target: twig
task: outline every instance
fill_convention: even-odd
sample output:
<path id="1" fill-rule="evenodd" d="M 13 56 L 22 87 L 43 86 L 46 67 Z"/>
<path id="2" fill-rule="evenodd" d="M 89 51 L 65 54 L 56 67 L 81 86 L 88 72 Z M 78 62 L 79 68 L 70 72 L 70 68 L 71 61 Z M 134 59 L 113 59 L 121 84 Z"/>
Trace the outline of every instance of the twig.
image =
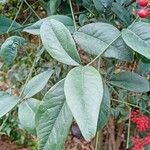
<path id="1" fill-rule="evenodd" d="M 69 0 L 70 10 L 71 8 L 72 19 L 73 17 L 74 27 L 76 31 L 77 29 L 77 27 L 74 14 L 72 6 L 72 4 L 71 0 Z"/>
<path id="2" fill-rule="evenodd" d="M 41 19 L 31 6 L 29 4 L 26 0 L 23 0 L 31 10 L 37 17 L 39 20 Z"/>
<path id="3" fill-rule="evenodd" d="M 131 107 L 129 110 L 129 123 L 128 127 L 127 140 L 127 145 L 126 147 L 128 150 L 129 146 L 130 134 L 130 129 L 131 123 L 130 119 L 131 113 Z"/>
<path id="4" fill-rule="evenodd" d="M 13 21 L 7 31 L 7 34 L 9 32 L 13 25 L 15 21 L 16 20 L 19 13 L 22 7 L 23 3 L 23 1 L 22 1 L 17 12 Z"/>

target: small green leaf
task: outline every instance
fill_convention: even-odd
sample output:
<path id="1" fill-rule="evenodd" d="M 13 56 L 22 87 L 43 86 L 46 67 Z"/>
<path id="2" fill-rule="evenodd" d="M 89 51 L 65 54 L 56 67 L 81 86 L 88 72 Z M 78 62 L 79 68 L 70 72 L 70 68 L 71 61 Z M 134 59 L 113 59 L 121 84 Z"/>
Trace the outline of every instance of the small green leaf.
<path id="1" fill-rule="evenodd" d="M 24 44 L 25 43 L 25 39 L 21 37 L 17 36 L 12 36 L 7 39 L 6 40 L 2 45 L 0 51 L 0 56 L 2 60 L 3 60 L 5 64 L 9 65 L 13 62 L 17 55 L 17 46 L 20 46 Z"/>
<path id="2" fill-rule="evenodd" d="M 71 70 L 66 77 L 64 89 L 65 90 L 66 100 L 69 107 L 83 135 L 86 140 L 90 140 L 95 136 L 97 128 L 98 117 L 101 103 L 103 95 L 103 86 L 102 79 L 99 73 L 95 68 L 88 66 L 86 67 L 77 67 Z"/>
<path id="3" fill-rule="evenodd" d="M 15 108 L 15 106 L 19 101 L 19 97 L 9 95 L 9 94 L 4 92 L 0 92 L 0 118 L 10 111 L 14 106 Z"/>
<path id="4" fill-rule="evenodd" d="M 51 14 L 55 14 L 57 11 L 57 9 L 61 3 L 61 0 L 53 0 L 49 2 L 50 7 L 49 5 L 50 9 Z"/>
<path id="5" fill-rule="evenodd" d="M 76 48 L 75 43 L 70 33 L 66 27 L 60 22 L 53 19 L 46 21 L 41 25 L 40 33 L 43 44 L 46 49 L 52 57 L 61 62 L 70 65 L 79 65 L 80 61 L 80 58 Z"/>
<path id="6" fill-rule="evenodd" d="M 122 35 L 122 36 L 126 44 L 135 51 L 139 53 L 149 59 L 150 59 L 150 24 L 145 22 L 137 22 L 132 25 L 128 27 L 130 28 L 124 29 L 123 28 Z"/>
<path id="7" fill-rule="evenodd" d="M 109 24 L 103 23 L 91 23 L 82 27 L 76 32 L 75 32 L 73 36 L 74 36 L 75 40 L 77 43 L 82 49 L 90 54 L 95 55 L 103 54 L 104 57 L 108 57 L 113 58 L 124 60 L 132 60 L 133 56 L 133 55 L 129 49 L 128 51 L 128 49 L 121 37 L 119 37 L 121 34 L 119 30 L 113 26 Z M 116 41 L 113 40 L 117 39 L 116 40 Z M 106 49 L 107 47 L 107 51 Z"/>
<path id="8" fill-rule="evenodd" d="M 112 10 L 123 23 L 127 26 L 131 24 L 130 17 L 130 13 L 123 5 L 116 2 L 114 4 L 113 2 L 113 7 L 111 8 Z"/>
<path id="9" fill-rule="evenodd" d="M 145 78 L 135 73 L 131 72 L 121 72 L 113 75 L 112 76 L 109 82 L 114 85 L 127 90 L 135 92 L 148 92 L 150 90 L 149 81 Z"/>
<path id="10" fill-rule="evenodd" d="M 109 90 L 106 84 L 104 84 L 104 90 L 103 97 L 100 109 L 98 123 L 97 130 L 102 130 L 103 128 L 106 124 L 109 118 L 111 105 L 111 100 Z"/>
<path id="11" fill-rule="evenodd" d="M 35 114 L 39 106 L 40 102 L 41 101 L 31 98 L 27 100 L 22 102 L 19 106 L 18 113 L 19 120 L 22 128 L 23 128 L 29 132 L 33 134 L 35 134 Z"/>
<path id="12" fill-rule="evenodd" d="M 40 28 L 43 22 L 48 21 L 52 19 L 54 19 L 61 22 L 62 23 L 68 28 L 66 29 L 70 29 L 68 30 L 72 33 L 74 28 L 72 19 L 70 17 L 63 15 L 54 15 L 47 17 L 38 21 L 30 26 L 23 29 L 23 31 L 27 32 L 31 34 L 38 35 L 40 34 Z"/>
<path id="13" fill-rule="evenodd" d="M 27 99 L 28 98 L 32 97 L 33 96 L 39 92 L 44 88 L 47 83 L 49 79 L 52 75 L 53 74 L 53 70 L 49 70 L 44 72 L 43 72 L 37 75 L 30 80 L 27 84 L 24 90 L 23 91 L 23 97 Z"/>
<path id="14" fill-rule="evenodd" d="M 39 140 L 39 145 L 38 143 L 39 150 L 61 150 L 66 139 L 68 135 L 69 131 L 72 121 L 73 118 L 71 113 L 66 102 L 64 92 L 64 80 L 62 80 L 59 82 L 50 89 L 44 97 L 43 100 L 36 115 L 37 133 Z"/>
<path id="15" fill-rule="evenodd" d="M 13 21 L 8 18 L 4 17 L 5 16 L 0 16 L 0 35 L 5 34 L 3 33 L 7 33 L 7 30 L 10 28 L 10 32 L 11 31 L 20 27 L 22 26 L 16 22 L 14 22 L 11 28 L 10 27 L 11 25 Z"/>

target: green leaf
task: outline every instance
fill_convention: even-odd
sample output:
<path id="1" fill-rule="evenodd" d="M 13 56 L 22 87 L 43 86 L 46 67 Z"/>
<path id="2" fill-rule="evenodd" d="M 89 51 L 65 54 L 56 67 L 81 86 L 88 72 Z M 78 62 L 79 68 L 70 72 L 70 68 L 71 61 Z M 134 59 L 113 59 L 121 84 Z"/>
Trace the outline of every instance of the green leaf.
<path id="1" fill-rule="evenodd" d="M 0 51 L 0 56 L 2 60 L 3 60 L 5 64 L 9 65 L 13 62 L 17 55 L 17 46 L 20 46 L 24 44 L 25 43 L 25 39 L 21 37 L 17 36 L 12 36 L 6 39 L 6 40 L 2 45 Z"/>
<path id="2" fill-rule="evenodd" d="M 52 75 L 53 74 L 53 70 L 47 70 L 49 71 L 45 71 L 37 75 L 30 80 L 25 87 L 25 89 L 23 91 L 23 97 L 27 99 L 28 98 L 32 97 L 33 96 L 39 92 L 44 88 L 47 83 L 49 79 Z"/>
<path id="3" fill-rule="evenodd" d="M 114 85 L 127 90 L 135 92 L 148 92 L 150 89 L 149 83 L 147 79 L 135 73 L 131 72 L 121 72 L 113 75 L 112 76 L 109 82 Z"/>
<path id="4" fill-rule="evenodd" d="M 72 121 L 73 118 L 71 113 L 66 102 L 64 92 L 64 80 L 62 80 L 59 82 L 50 89 L 47 93 L 43 99 L 43 103 L 40 106 L 38 112 L 36 116 L 37 124 L 37 133 L 39 140 L 39 150 L 50 150 L 48 149 L 55 150 L 61 150 L 66 139 L 68 135 L 68 134 Z"/>
<path id="5" fill-rule="evenodd" d="M 105 125 L 106 125 L 109 118 L 111 105 L 111 97 L 109 91 L 109 90 L 106 84 L 104 84 L 104 89 L 103 98 L 101 104 L 99 115 L 98 123 L 97 130 L 102 130 Z"/>
<path id="6" fill-rule="evenodd" d="M 137 22 L 135 23 L 128 28 L 127 29 L 123 29 L 122 34 L 122 36 L 126 44 L 135 51 L 139 53 L 149 59 L 150 59 L 150 25 L 149 23 L 141 22 Z"/>
<path id="7" fill-rule="evenodd" d="M 144 75 L 149 75 L 150 73 L 150 63 L 144 63 L 141 61 L 139 61 L 138 68 L 139 69 L 137 69 L 139 74 Z"/>
<path id="8" fill-rule="evenodd" d="M 15 108 L 15 105 L 19 102 L 19 98 L 15 96 L 12 96 L 7 93 L 3 92 L 0 92 L 0 118 L 10 111 L 14 106 Z"/>
<path id="9" fill-rule="evenodd" d="M 77 43 L 82 49 L 90 54 L 95 55 L 103 54 L 104 57 L 108 57 L 113 58 L 124 60 L 132 60 L 133 55 L 132 54 L 130 50 L 128 50 L 126 46 L 121 37 L 118 36 L 121 34 L 119 30 L 113 26 L 109 24 L 103 23 L 92 23 L 81 27 L 76 33 L 75 31 L 74 36 L 75 40 Z M 115 42 L 114 39 L 117 39 Z M 118 39 L 116 38 L 119 37 Z M 106 49 L 107 47 L 107 51 Z"/>
<path id="10" fill-rule="evenodd" d="M 99 73 L 95 68 L 88 66 L 86 67 L 77 67 L 71 70 L 68 74 L 65 81 L 65 85 L 64 87 L 66 98 L 67 103 L 82 133 L 82 134 L 86 140 L 88 140 L 92 139 L 95 135 L 97 128 L 97 124 L 99 113 L 101 103 L 103 95 L 103 86 L 102 79 Z"/>
<path id="11" fill-rule="evenodd" d="M 30 26 L 23 29 L 23 31 L 27 32 L 31 34 L 38 35 L 40 34 L 40 28 L 43 22 L 47 21 L 51 21 L 49 20 L 54 19 L 61 22 L 62 23 L 68 28 L 71 33 L 73 32 L 74 28 L 72 19 L 70 17 L 63 15 L 53 15 L 48 17 L 47 17 L 38 21 Z"/>
<path id="12" fill-rule="evenodd" d="M 19 106 L 18 113 L 19 120 L 22 128 L 23 128 L 29 132 L 33 134 L 35 134 L 35 114 L 39 106 L 40 102 L 41 101 L 31 98 L 27 100 L 22 102 Z"/>
<path id="13" fill-rule="evenodd" d="M 66 27 L 60 22 L 53 19 L 49 20 L 51 21 L 45 21 L 41 26 L 40 32 L 42 41 L 44 46 L 51 56 L 57 60 L 63 63 L 70 65 L 79 65 L 80 61 L 80 58 L 76 48 L 75 43 L 70 33 Z"/>
<path id="14" fill-rule="evenodd" d="M 124 6 L 121 5 L 123 4 L 115 3 L 117 2 L 113 3 L 113 7 L 111 8 L 112 10 L 124 24 L 127 26 L 131 24 L 130 17 L 130 12 L 126 10 Z"/>
<path id="15" fill-rule="evenodd" d="M 11 25 L 13 21 L 8 18 L 4 17 L 5 16 L 0 16 L 0 35 L 5 34 L 3 33 L 7 33 L 7 31 Z M 15 21 L 10 29 L 10 31 L 11 31 L 20 27 L 22 26 L 16 22 Z"/>
<path id="16" fill-rule="evenodd" d="M 113 0 L 93 0 L 95 6 L 98 11 L 101 11 L 105 9 L 103 8 L 111 7 L 112 5 Z"/>
<path id="17" fill-rule="evenodd" d="M 57 11 L 57 9 L 61 3 L 61 0 L 52 0 L 49 2 L 51 14 L 55 14 Z"/>

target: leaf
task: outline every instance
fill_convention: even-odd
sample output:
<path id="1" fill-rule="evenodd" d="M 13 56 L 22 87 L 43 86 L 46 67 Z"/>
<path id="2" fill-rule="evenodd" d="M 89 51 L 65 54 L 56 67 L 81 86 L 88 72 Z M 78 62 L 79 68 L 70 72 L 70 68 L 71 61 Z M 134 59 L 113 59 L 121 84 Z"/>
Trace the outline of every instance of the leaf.
<path id="1" fill-rule="evenodd" d="M 124 29 L 123 28 L 122 35 L 122 36 L 126 44 L 135 51 L 139 53 L 149 59 L 150 59 L 150 25 L 149 23 L 141 22 L 137 22 L 135 23 L 131 26 L 128 27 L 130 28 Z"/>
<path id="2" fill-rule="evenodd" d="M 113 26 L 109 24 L 103 23 L 92 23 L 81 27 L 76 33 L 75 31 L 74 36 L 75 40 L 77 43 L 82 49 L 90 54 L 95 55 L 103 54 L 104 57 L 109 57 L 124 60 L 132 60 L 133 55 L 132 54 L 130 50 L 128 50 L 126 46 L 121 37 L 120 38 L 116 38 L 121 34 L 119 30 Z M 116 39 L 118 39 L 116 41 L 113 40 Z M 106 49 L 107 47 L 107 51 Z"/>
<path id="3" fill-rule="evenodd" d="M 0 56 L 2 60 L 3 60 L 5 64 L 9 65 L 13 62 L 17 55 L 17 46 L 20 46 L 24 44 L 25 43 L 25 39 L 21 37 L 17 36 L 12 36 L 6 39 L 6 40 L 2 45 L 0 51 Z"/>
<path id="4" fill-rule="evenodd" d="M 15 108 L 15 106 L 19 101 L 19 97 L 9 95 L 8 93 L 4 92 L 0 92 L 0 118 L 10 111 L 14 106 Z"/>
<path id="5" fill-rule="evenodd" d="M 124 6 L 120 5 L 122 4 L 117 3 L 113 3 L 113 7 L 111 8 L 113 12 L 117 15 L 120 20 L 127 26 L 131 24 L 130 17 L 130 12 L 125 9 Z"/>
<path id="6" fill-rule="evenodd" d="M 112 5 L 113 0 L 93 0 L 95 6 L 98 11 L 101 11 L 108 7 L 111 7 Z"/>
<path id="7" fill-rule="evenodd" d="M 23 29 L 23 31 L 27 32 L 31 34 L 38 35 L 40 34 L 40 28 L 43 22 L 47 21 L 51 21 L 49 20 L 54 19 L 61 22 L 62 23 L 68 28 L 66 29 L 70 29 L 68 30 L 72 33 L 74 29 L 73 22 L 71 18 L 67 16 L 63 15 L 54 15 L 47 17 L 38 21 L 30 26 Z"/>
<path id="8" fill-rule="evenodd" d="M 43 99 L 43 103 L 40 106 L 38 112 L 36 116 L 37 124 L 37 133 L 39 140 L 39 150 L 50 150 L 48 149 L 57 150 L 61 150 L 66 139 L 68 135 L 69 130 L 72 122 L 72 115 L 69 109 L 65 99 L 64 90 L 64 80 L 62 80 L 59 82 L 50 89 L 44 97 Z"/>
<path id="9" fill-rule="evenodd" d="M 86 67 L 77 67 L 71 70 L 68 74 L 65 81 L 64 92 L 65 90 L 66 100 L 68 105 L 77 123 L 78 124 L 82 134 L 86 140 L 88 140 L 92 139 L 95 135 L 97 127 L 97 124 L 100 107 L 103 95 L 103 86 L 102 79 L 99 73 L 95 68 L 88 66 Z"/>
<path id="10" fill-rule="evenodd" d="M 61 0 L 53 0 L 49 2 L 51 14 L 55 14 L 57 11 L 57 9 L 61 3 Z"/>
<path id="11" fill-rule="evenodd" d="M 121 72 L 113 75 L 112 76 L 109 82 L 114 85 L 127 90 L 135 92 L 148 92 L 150 90 L 149 83 L 147 79 L 135 73 L 131 72 Z"/>
<path id="12" fill-rule="evenodd" d="M 111 105 L 111 102 L 109 90 L 106 84 L 104 84 L 104 89 L 103 98 L 101 104 L 99 115 L 98 123 L 97 130 L 102 130 L 105 125 L 106 125 L 109 118 Z"/>
<path id="13" fill-rule="evenodd" d="M 70 33 L 66 27 L 60 22 L 53 19 L 49 20 L 51 21 L 45 21 L 41 26 L 40 32 L 41 34 L 41 38 L 44 46 L 51 56 L 55 59 L 63 63 L 70 65 L 79 65 L 80 61 L 80 58 L 76 48 L 75 43 Z"/>
<path id="14" fill-rule="evenodd" d="M 41 101 L 31 98 L 27 100 L 22 102 L 19 106 L 18 113 L 19 120 L 22 128 L 23 128 L 29 132 L 33 134 L 35 133 L 35 114 L 39 106 L 40 102 Z"/>
<path id="15" fill-rule="evenodd" d="M 139 61 L 138 68 L 137 69 L 139 74 L 144 75 L 149 75 L 150 73 L 150 63 L 144 63 L 141 61 Z"/>
<path id="16" fill-rule="evenodd" d="M 53 74 L 53 70 L 47 70 L 49 71 L 45 71 L 37 75 L 30 80 L 25 87 L 25 89 L 23 91 L 23 96 L 25 99 L 29 98 L 33 96 L 39 92 L 44 88 L 47 83 L 49 79 L 52 75 Z"/>
<path id="17" fill-rule="evenodd" d="M 11 25 L 13 21 L 8 18 L 4 17 L 5 16 L 0 16 L 0 35 L 5 34 L 3 33 L 7 33 L 7 31 Z M 15 21 L 10 29 L 10 31 L 11 31 L 20 27 L 22 26 L 16 22 Z"/>

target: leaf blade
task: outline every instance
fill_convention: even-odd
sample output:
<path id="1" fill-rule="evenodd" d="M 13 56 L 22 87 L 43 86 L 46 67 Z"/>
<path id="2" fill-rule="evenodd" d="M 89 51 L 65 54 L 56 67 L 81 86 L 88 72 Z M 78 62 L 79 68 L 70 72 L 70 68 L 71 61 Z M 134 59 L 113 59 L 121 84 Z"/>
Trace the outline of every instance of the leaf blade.
<path id="1" fill-rule="evenodd" d="M 40 32 L 41 38 L 44 46 L 51 56 L 55 59 L 63 63 L 70 65 L 79 65 L 80 61 L 80 58 L 76 48 L 75 43 L 70 33 L 64 25 L 60 22 L 53 19 L 49 20 L 51 21 L 46 21 L 41 25 Z"/>
<path id="2" fill-rule="evenodd" d="M 15 96 L 12 96 L 7 93 L 3 92 L 0 92 L 0 118 L 10 111 L 19 101 L 19 98 Z"/>
<path id="3" fill-rule="evenodd" d="M 46 150 L 50 148 L 54 150 L 61 150 L 62 147 L 68 134 L 72 121 L 72 115 L 68 107 L 65 99 L 64 90 L 64 80 L 62 80 L 59 82 L 50 89 L 47 93 L 43 99 L 43 102 L 39 108 L 37 115 L 36 114 L 37 133 L 39 140 L 39 150 Z"/>
<path id="4" fill-rule="evenodd" d="M 148 23 L 142 22 L 136 22 L 133 26 L 129 26 L 129 28 L 125 29 L 122 30 L 122 36 L 127 45 L 133 49 L 135 51 L 139 53 L 149 59 L 150 59 L 150 39 L 149 41 L 150 37 L 150 25 Z"/>
<path id="5" fill-rule="evenodd" d="M 112 75 L 112 76 L 109 82 L 113 85 L 117 86 L 121 88 L 123 88 L 130 91 L 137 92 L 148 92 L 150 90 L 149 83 L 147 79 L 135 73 L 131 72 L 120 72 L 120 73 Z"/>
<path id="6" fill-rule="evenodd" d="M 95 135 L 97 127 L 98 116 L 102 98 L 103 94 L 103 88 L 102 79 L 98 71 L 92 67 L 76 67 L 70 71 L 65 80 L 65 84 L 64 89 L 67 103 L 74 117 L 78 124 L 82 134 L 86 140 L 88 140 L 92 139 Z M 90 94 L 89 92 L 90 89 Z"/>
<path id="7" fill-rule="evenodd" d="M 28 98 L 29 98 L 33 96 L 39 92 L 44 88 L 47 83 L 49 79 L 52 75 L 53 74 L 53 70 L 49 70 L 45 71 L 37 75 L 30 80 L 27 84 L 25 88 L 24 90 L 23 88 L 23 94 L 22 92 L 23 97 L 27 99 Z"/>
<path id="8" fill-rule="evenodd" d="M 35 114 L 39 106 L 40 102 L 41 101 L 31 98 L 23 102 L 19 105 L 18 112 L 19 121 L 21 125 L 21 127 L 22 127 L 29 132 L 33 134 L 35 134 Z"/>
<path id="9" fill-rule="evenodd" d="M 132 60 L 133 56 L 133 55 L 130 50 L 128 50 L 124 42 L 121 37 L 119 37 L 121 34 L 119 30 L 113 26 L 109 24 L 103 23 L 92 23 L 82 27 L 76 32 L 73 34 L 74 38 L 77 43 L 82 49 L 90 54 L 94 55 L 98 55 L 100 54 L 105 57 L 112 58 L 114 58 L 124 60 Z M 117 39 L 115 42 L 114 39 Z M 113 43 L 111 42 L 114 41 Z M 110 45 L 109 47 L 107 46 Z M 107 47 L 107 51 L 106 49 Z"/>

